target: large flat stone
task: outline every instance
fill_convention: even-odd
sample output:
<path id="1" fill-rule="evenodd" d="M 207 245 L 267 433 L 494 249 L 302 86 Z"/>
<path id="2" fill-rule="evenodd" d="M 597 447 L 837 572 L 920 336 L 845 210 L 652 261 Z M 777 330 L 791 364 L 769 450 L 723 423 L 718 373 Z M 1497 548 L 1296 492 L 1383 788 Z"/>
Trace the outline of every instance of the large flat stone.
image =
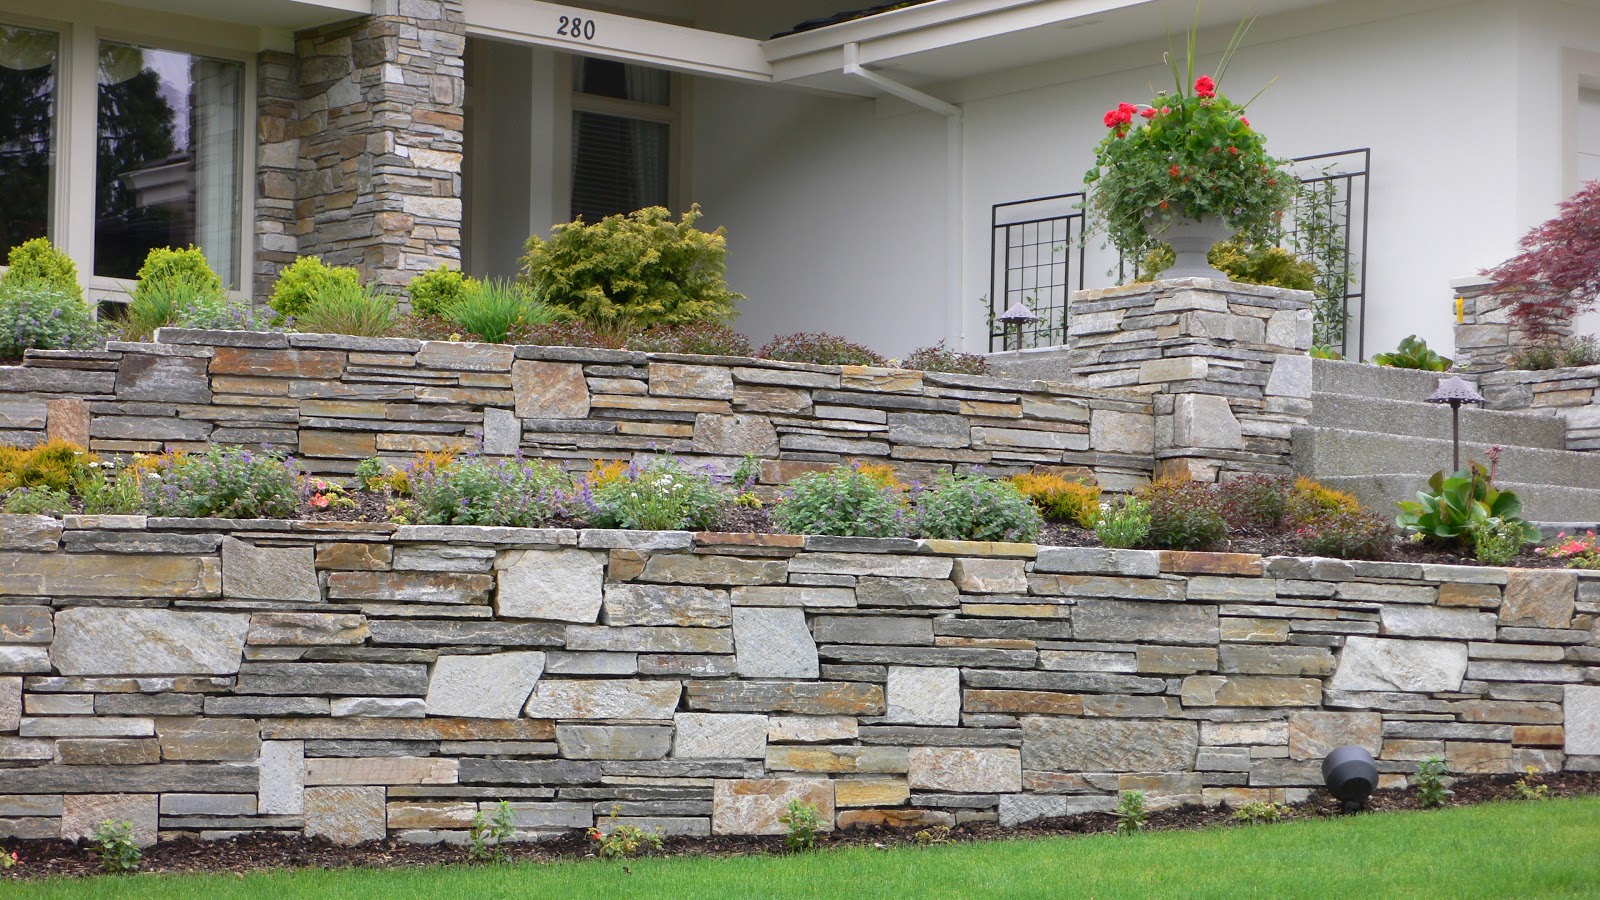
<path id="1" fill-rule="evenodd" d="M 727 627 L 731 622 L 731 604 L 728 591 L 688 586 L 637 584 L 612 584 L 605 589 L 604 612 L 606 624 L 616 626 Z"/>
<path id="2" fill-rule="evenodd" d="M 258 727 L 254 721 L 248 719 L 187 717 L 158 717 L 156 721 L 156 733 L 160 740 L 162 758 L 167 761 L 251 761 L 258 758 L 261 744 Z"/>
<path id="3" fill-rule="evenodd" d="M 690 681 L 687 685 L 687 702 L 690 709 L 723 712 L 781 712 L 812 716 L 857 715 L 883 715 L 886 708 L 883 686 L 856 682 L 723 681 Z"/>
<path id="4" fill-rule="evenodd" d="M 347 846 L 386 838 L 386 789 L 381 786 L 320 786 L 305 788 L 305 833 L 307 837 L 324 837 L 337 845 Z"/>
<path id="5" fill-rule="evenodd" d="M 1507 569 L 1507 581 L 1499 614 L 1500 624 L 1508 626 L 1564 629 L 1570 627 L 1574 611 L 1577 588 L 1577 575 L 1573 572 Z"/>
<path id="6" fill-rule="evenodd" d="M 63 610 L 55 615 L 55 639 L 50 648 L 51 663 L 61 675 L 163 675 L 186 674 L 219 675 L 234 674 L 240 670 L 243 648 L 250 624 L 250 615 L 167 610 L 82 607 Z"/>
<path id="7" fill-rule="evenodd" d="M 313 547 L 275 547 L 259 546 L 225 536 L 222 542 L 222 565 L 223 595 L 230 599 L 277 600 L 293 602 L 315 603 L 322 599 L 315 568 Z"/>
<path id="8" fill-rule="evenodd" d="M 1021 751 L 1009 748 L 911 747 L 909 754 L 908 784 L 914 789 L 960 793 L 1013 793 L 1021 790 Z"/>
<path id="9" fill-rule="evenodd" d="M 751 714 L 679 713 L 674 716 L 675 734 L 672 750 L 673 757 L 722 759 L 743 758 L 764 758 L 766 754 L 769 726 L 768 716 Z"/>
<path id="10" fill-rule="evenodd" d="M 284 696 L 300 695 L 420 697 L 427 692 L 428 668 L 424 664 L 289 662 L 251 662 L 240 667 L 239 693 Z"/>
<path id="11" fill-rule="evenodd" d="M 1494 641 L 1497 634 L 1497 620 L 1495 614 L 1467 609 L 1447 608 L 1432 606 L 1386 605 L 1379 610 L 1384 635 L 1435 638 L 1453 638 L 1483 641 Z"/>
<path id="12" fill-rule="evenodd" d="M 58 549 L 63 531 L 62 520 L 47 516 L 0 514 L 0 550 L 53 552 Z"/>
<path id="13" fill-rule="evenodd" d="M 771 778 L 765 779 L 731 780 L 718 779 L 714 784 L 712 829 L 715 834 L 784 834 L 787 828 L 778 820 L 792 801 L 809 803 L 819 810 L 825 830 L 832 831 L 835 810 L 833 784 L 826 778 Z"/>
<path id="14" fill-rule="evenodd" d="M 22 677 L 0 677 L 0 732 L 15 732 L 19 726 L 22 707 Z"/>
<path id="15" fill-rule="evenodd" d="M 1586 685 L 1565 685 L 1563 698 L 1565 742 L 1564 749 L 1569 756 L 1600 756 L 1600 686 Z"/>
<path id="16" fill-rule="evenodd" d="M 961 714 L 961 695 L 960 672 L 959 668 L 944 668 L 889 666 L 886 692 L 888 707 L 886 721 L 907 724 L 945 726 L 959 725 Z"/>
<path id="17" fill-rule="evenodd" d="M 1082 640 L 1101 641 L 1147 641 L 1155 643 L 1212 645 L 1219 641 L 1218 607 L 1178 603 L 1085 599 L 1079 601 L 1072 609 L 1072 622 L 1075 637 Z"/>
<path id="18" fill-rule="evenodd" d="M 212 399 L 208 376 L 209 357 L 164 356 L 147 354 L 130 353 L 124 355 L 119 368 L 116 385 L 116 396 L 119 401 L 146 401 L 164 403 L 182 403 L 209 404 Z"/>
<path id="19" fill-rule="evenodd" d="M 541 652 L 523 651 L 478 655 L 443 655 L 434 663 L 426 695 L 426 713 L 431 716 L 508 719 L 518 718 L 545 666 L 545 654 Z"/>
<path id="20" fill-rule="evenodd" d="M 1468 653 L 1466 644 L 1440 641 L 1406 640 L 1353 636 L 1348 638 L 1340 656 L 1338 666 L 1328 686 L 1332 691 L 1429 692 L 1459 690 L 1466 672 Z"/>
<path id="21" fill-rule="evenodd" d="M 1182 681 L 1182 702 L 1187 707 L 1248 707 L 1315 706 L 1320 705 L 1322 682 L 1318 679 L 1275 676 L 1227 675 L 1192 675 Z"/>
<path id="22" fill-rule="evenodd" d="M 363 643 L 371 635 L 366 617 L 358 614 L 340 614 L 297 612 L 260 612 L 252 614 L 247 640 L 250 645 L 293 646 L 350 645 Z"/>
<path id="23" fill-rule="evenodd" d="M 161 598 L 182 599 L 218 597 L 222 587 L 219 560 L 209 557 L 133 554 L 0 552 L 0 596 L 124 598 Z"/>
<path id="24" fill-rule="evenodd" d="M 148 847 L 156 843 L 158 836 L 158 796 L 154 794 L 79 794 L 64 796 L 60 830 L 60 837 L 65 840 L 92 839 L 99 828 L 105 821 L 132 822 L 132 840 L 138 847 Z"/>
<path id="25" fill-rule="evenodd" d="M 1198 748 L 1198 725 L 1192 722 L 1156 721 L 1128 721 L 1105 719 L 1065 719 L 1029 717 L 1023 719 L 1022 766 L 1029 771 L 1087 772 L 1185 771 L 1193 768 Z"/>
<path id="26" fill-rule="evenodd" d="M 696 416 L 693 433 L 693 445 L 696 452 L 709 455 L 775 457 L 779 451 L 778 435 L 770 419 L 762 415 L 701 413 Z"/>
<path id="27" fill-rule="evenodd" d="M 517 417 L 527 419 L 585 419 L 590 412 L 590 397 L 582 365 L 577 363 L 518 360 L 512 365 L 512 381 Z"/>
<path id="28" fill-rule="evenodd" d="M 1300 760 L 1320 760 L 1335 748 L 1352 745 L 1363 747 L 1376 758 L 1382 749 L 1382 714 L 1375 712 L 1348 712 L 1300 711 L 1291 714 L 1288 721 L 1290 758 Z"/>
<path id="29" fill-rule="evenodd" d="M 575 725 L 558 725 L 557 740 L 561 755 L 567 759 L 590 760 L 657 760 L 665 757 L 672 745 L 673 728 L 666 726 Z"/>
<path id="30" fill-rule="evenodd" d="M 504 553 L 495 562 L 498 573 L 497 612 L 503 618 L 540 619 L 579 623 L 597 622 L 603 598 L 602 589 L 604 574 L 603 556 L 585 550 L 523 550 Z"/>
<path id="31" fill-rule="evenodd" d="M 734 642 L 739 675 L 749 678 L 817 678 L 820 673 L 816 645 L 807 626 L 804 609 L 744 607 L 732 611 Z"/>
<path id="32" fill-rule="evenodd" d="M 303 741 L 264 741 L 261 745 L 259 763 L 258 812 L 265 815 L 301 815 L 304 811 L 304 797 L 306 770 Z"/>
<path id="33" fill-rule="evenodd" d="M 544 679 L 536 687 L 524 710 L 527 717 L 541 719 L 624 719 L 671 720 L 682 691 L 681 683 L 674 681 L 622 680 L 568 680 Z"/>
<path id="34" fill-rule="evenodd" d="M 782 584 L 787 578 L 786 563 L 782 560 L 763 559 L 697 554 L 674 553 L 651 555 L 638 579 L 647 582 L 725 586 L 738 586 Z"/>

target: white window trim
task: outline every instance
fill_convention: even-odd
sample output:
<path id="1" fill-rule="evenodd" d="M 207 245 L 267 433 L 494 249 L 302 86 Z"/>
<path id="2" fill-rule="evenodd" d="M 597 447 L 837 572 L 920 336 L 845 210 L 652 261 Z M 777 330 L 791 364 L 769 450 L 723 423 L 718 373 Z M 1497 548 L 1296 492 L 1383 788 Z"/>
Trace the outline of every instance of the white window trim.
<path id="1" fill-rule="evenodd" d="M 679 213 L 689 205 L 684 198 L 693 197 L 688 175 L 693 169 L 690 159 L 691 147 L 692 79 L 668 69 L 670 105 L 666 106 L 581 93 L 576 90 L 573 81 L 573 61 L 582 54 L 558 54 L 557 59 L 555 89 L 554 166 L 557 174 L 552 206 L 561 221 L 570 221 L 572 213 L 572 121 L 575 112 L 584 111 L 666 124 L 669 128 L 668 209 Z"/>
<path id="2" fill-rule="evenodd" d="M 241 125 L 238 270 L 223 280 L 237 280 L 229 294 L 239 298 L 250 298 L 253 286 L 257 148 L 256 57 L 253 51 L 239 46 L 205 42 L 209 31 L 192 20 L 178 20 L 179 27 L 152 31 L 128 29 L 114 17 L 91 14 L 65 21 L 14 12 L 7 6 L 0 6 L 0 22 L 53 31 L 60 36 L 57 64 L 54 189 L 50 241 L 73 260 L 90 303 L 127 301 L 135 281 L 94 275 L 95 196 L 98 129 L 98 44 L 104 39 L 243 63 Z M 219 25 L 212 38 L 238 28 Z"/>

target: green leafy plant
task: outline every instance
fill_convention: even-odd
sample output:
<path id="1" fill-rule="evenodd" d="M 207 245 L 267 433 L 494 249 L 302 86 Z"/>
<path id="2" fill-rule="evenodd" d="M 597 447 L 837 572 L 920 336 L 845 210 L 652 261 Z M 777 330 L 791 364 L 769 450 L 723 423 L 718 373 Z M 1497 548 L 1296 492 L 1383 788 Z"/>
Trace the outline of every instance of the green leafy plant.
<path id="1" fill-rule="evenodd" d="M 1258 532 L 1269 532 L 1279 530 L 1287 520 L 1294 483 L 1292 478 L 1250 473 L 1219 483 L 1215 489 L 1223 517 L 1230 528 Z"/>
<path id="2" fill-rule="evenodd" d="M 95 319 L 92 307 L 85 300 L 75 284 L 70 290 L 38 281 L 23 281 L 18 283 L 0 286 L 0 359 L 22 357 L 26 350 L 89 349 L 105 337 L 103 328 Z"/>
<path id="3" fill-rule="evenodd" d="M 724 228 L 709 233 L 693 227 L 702 214 L 696 203 L 675 223 L 667 209 L 653 206 L 625 215 L 609 216 L 589 225 L 580 220 L 555 226 L 550 240 L 530 236 L 522 262 L 521 280 L 548 304 L 571 311 L 584 321 L 601 328 L 646 329 L 654 326 L 729 321 L 736 315 L 735 304 L 744 297 L 728 289 L 725 282 L 726 241 Z"/>
<path id="4" fill-rule="evenodd" d="M 1546 370 L 1558 368 L 1600 365 L 1600 342 L 1593 336 L 1571 338 L 1565 337 L 1550 338 L 1520 349 L 1511 355 L 1508 362 L 1511 368 L 1522 370 Z"/>
<path id="5" fill-rule="evenodd" d="M 4 495 L 4 502 L 0 504 L 0 510 L 8 514 L 63 516 L 72 512 L 71 498 L 66 491 L 42 486 L 30 488 L 17 488 Z"/>
<path id="6" fill-rule="evenodd" d="M 1084 175 L 1093 227 L 1103 228 L 1113 245 L 1127 256 L 1138 258 L 1150 240 L 1149 234 L 1184 218 L 1217 217 L 1248 241 L 1269 243 L 1294 195 L 1296 181 L 1284 168 L 1285 162 L 1268 154 L 1263 136 L 1252 128 L 1244 114 L 1249 103 L 1236 104 L 1218 92 L 1218 86 L 1252 22 L 1242 22 L 1211 76 L 1195 76 L 1197 28 L 1189 33 L 1186 69 L 1172 50 L 1167 54 L 1174 82 L 1173 93 L 1158 92 L 1148 104 L 1121 103 L 1102 119 L 1109 132 L 1096 149 L 1095 166 Z"/>
<path id="7" fill-rule="evenodd" d="M 663 839 L 660 830 L 648 831 L 634 825 L 619 822 L 620 806 L 614 806 L 610 816 L 609 831 L 595 826 L 588 831 L 589 838 L 595 842 L 597 855 L 603 859 L 621 860 L 634 858 L 648 853 L 659 852 L 663 846 Z"/>
<path id="8" fill-rule="evenodd" d="M 460 270 L 441 265 L 415 276 L 409 283 L 407 289 L 412 313 L 421 316 L 437 316 L 463 299 L 467 291 L 476 284 L 476 280 L 464 275 Z"/>
<path id="9" fill-rule="evenodd" d="M 940 474 L 932 486 L 917 493 L 914 498 L 915 513 L 918 531 L 925 537 L 937 539 L 1014 542 L 1031 542 L 1037 539 L 1043 523 L 1041 515 L 1030 500 L 1012 483 L 988 478 L 981 474 Z"/>
<path id="10" fill-rule="evenodd" d="M 0 274 L 0 292 L 25 286 L 48 289 L 69 293 L 82 300 L 82 292 L 75 264 L 69 256 L 55 248 L 48 239 L 41 237 L 28 240 L 14 247 L 8 252 L 6 273 Z"/>
<path id="11" fill-rule="evenodd" d="M 221 278 L 210 266 L 203 252 L 192 244 L 183 249 L 164 247 L 152 248 L 137 274 L 138 283 L 134 292 L 135 299 L 145 283 L 182 283 L 191 286 L 196 293 L 220 294 L 224 292 L 224 285 Z"/>
<path id="12" fill-rule="evenodd" d="M 338 334 L 366 337 L 380 337 L 386 335 L 398 316 L 397 305 L 392 297 L 377 291 L 371 286 L 345 280 L 335 280 L 328 283 L 312 294 L 295 319 L 296 330 L 308 333 Z"/>
<path id="13" fill-rule="evenodd" d="M 947 825 L 937 825 L 915 832 L 914 839 L 918 846 L 933 846 L 949 844 L 951 840 L 952 827 Z"/>
<path id="14" fill-rule="evenodd" d="M 8 852 L 0 851 L 0 871 L 4 871 L 12 869 L 20 865 L 21 859 L 18 853 L 14 851 Z"/>
<path id="15" fill-rule="evenodd" d="M 1317 269 L 1312 263 L 1300 259 L 1287 249 L 1271 244 L 1246 244 L 1234 240 L 1217 243 L 1207 254 L 1210 265 L 1228 274 L 1233 281 L 1299 290 L 1310 290 L 1316 285 Z M 1141 277 L 1153 278 L 1173 264 L 1175 257 L 1170 247 L 1164 243 L 1159 243 L 1146 253 L 1140 265 Z"/>
<path id="16" fill-rule="evenodd" d="M 475 813 L 468 830 L 468 859 L 475 862 L 491 861 L 497 864 L 505 861 L 504 845 L 515 837 L 514 813 L 509 802 L 501 799 L 496 805 L 492 820 L 485 816 L 481 808 Z"/>
<path id="17" fill-rule="evenodd" d="M 802 475 L 791 482 L 782 500 L 773 511 L 773 523 L 787 533 L 800 534 L 881 537 L 904 536 L 907 530 L 904 494 L 893 486 L 885 485 L 857 467 L 840 466 L 827 471 Z"/>
<path id="18" fill-rule="evenodd" d="M 616 477 L 597 485 L 586 483 L 578 498 L 589 510 L 596 527 L 648 530 L 704 530 L 714 523 L 720 504 L 728 499 L 729 493 L 710 473 L 689 471 L 673 456 L 659 456 L 640 464 L 636 462 L 629 465 Z"/>
<path id="19" fill-rule="evenodd" d="M 558 466 L 541 461 L 463 457 L 441 466 L 414 465 L 407 471 L 407 487 L 414 503 L 419 524 L 540 527 L 562 512 L 572 480 Z"/>
<path id="20" fill-rule="evenodd" d="M 1106 547 L 1114 549 L 1129 549 L 1142 546 L 1148 538 L 1151 525 L 1150 504 L 1136 496 L 1129 495 L 1111 503 L 1103 505 L 1094 527 L 1096 535 Z"/>
<path id="21" fill-rule="evenodd" d="M 1367 510 L 1332 509 L 1314 511 L 1297 520 L 1294 534 L 1297 551 L 1305 555 L 1353 559 L 1377 560 L 1386 558 L 1393 549 L 1394 532 L 1392 524 L 1382 516 Z"/>
<path id="22" fill-rule="evenodd" d="M 199 289 L 187 281 L 172 280 L 148 281 L 139 282 L 122 317 L 123 340 L 136 341 L 149 340 L 157 329 L 174 324 L 181 310 L 195 301 Z"/>
<path id="23" fill-rule="evenodd" d="M 1432 756 L 1420 762 L 1416 774 L 1412 780 L 1412 784 L 1418 804 L 1424 808 L 1442 808 L 1454 792 L 1445 788 L 1443 778 L 1447 771 L 1445 763 L 1440 757 Z"/>
<path id="24" fill-rule="evenodd" d="M 823 333 L 797 333 L 775 337 L 757 352 L 758 358 L 819 365 L 887 366 L 887 359 L 864 346 L 834 335 Z"/>
<path id="25" fill-rule="evenodd" d="M 948 349 L 945 341 L 942 340 L 931 346 L 916 349 L 901 362 L 902 368 L 932 372 L 973 375 L 989 375 L 989 365 L 985 356 Z"/>
<path id="26" fill-rule="evenodd" d="M 376 490 L 380 488 L 379 480 L 383 477 L 385 470 L 385 463 L 379 457 L 369 457 L 360 461 L 352 474 L 359 485 L 366 490 Z"/>
<path id="27" fill-rule="evenodd" d="M 101 871 L 110 874 L 128 874 L 138 871 L 141 865 L 142 852 L 133 839 L 134 829 L 133 823 L 125 820 L 121 821 L 105 820 L 98 825 L 91 839 L 100 862 Z"/>
<path id="28" fill-rule="evenodd" d="M 1312 358 L 1340 361 L 1345 358 L 1337 349 L 1330 345 L 1318 343 L 1312 345 L 1308 352 Z"/>
<path id="29" fill-rule="evenodd" d="M 1275 823 L 1281 819 L 1285 811 L 1284 807 L 1272 802 L 1264 801 L 1258 801 L 1243 804 L 1231 814 L 1230 818 L 1234 822 L 1251 825 Z"/>
<path id="30" fill-rule="evenodd" d="M 1349 248 L 1346 239 L 1349 211 L 1347 203 L 1341 202 L 1339 178 L 1323 177 L 1301 181 L 1293 207 L 1293 228 L 1288 237 L 1296 256 L 1312 265 L 1316 276 L 1311 288 L 1317 296 L 1313 304 L 1313 346 L 1322 346 L 1335 354 L 1322 358 L 1343 359 L 1342 355 L 1333 351 L 1333 345 L 1344 346 L 1348 322 L 1346 307 L 1347 294 L 1355 278 L 1351 270 Z M 1324 176 L 1335 176 L 1334 170 L 1324 169 Z"/>
<path id="31" fill-rule="evenodd" d="M 1563 561 L 1569 567 L 1583 569 L 1600 569 L 1600 539 L 1592 529 L 1581 537 L 1575 535 L 1570 537 L 1564 532 L 1559 533 L 1551 544 L 1535 549 L 1535 553 L 1544 558 Z"/>
<path id="32" fill-rule="evenodd" d="M 807 851 L 815 848 L 820 836 L 826 825 L 820 811 L 814 804 L 798 800 L 791 800 L 785 811 L 779 815 L 778 820 L 785 828 L 785 847 L 791 851 Z"/>
<path id="33" fill-rule="evenodd" d="M 1151 548 L 1194 551 L 1210 550 L 1222 542 L 1228 531 L 1218 493 L 1210 485 L 1179 478 L 1165 478 L 1152 483 L 1139 491 L 1139 497 L 1149 504 L 1150 526 L 1145 545 Z"/>
<path id="34" fill-rule="evenodd" d="M 154 462 L 151 471 L 142 478 L 145 508 L 151 515 L 195 518 L 202 517 L 241 518 L 285 518 L 293 516 L 299 505 L 301 483 L 294 462 L 281 454 L 235 447 L 224 448 L 213 446 L 202 453 L 166 456 Z"/>
<path id="35" fill-rule="evenodd" d="M 1517 799 L 1524 801 L 1541 801 L 1551 799 L 1551 788 L 1540 776 L 1536 767 L 1530 765 L 1525 767 L 1523 775 L 1515 782 L 1513 786 Z"/>
<path id="36" fill-rule="evenodd" d="M 1145 828 L 1148 817 L 1145 792 L 1137 790 L 1121 791 L 1119 802 L 1114 812 L 1117 819 L 1117 831 L 1119 835 L 1126 836 L 1137 834 Z"/>
<path id="37" fill-rule="evenodd" d="M 1009 479 L 1035 506 L 1047 521 L 1069 523 L 1088 528 L 1093 527 L 1099 516 L 1101 492 L 1099 486 L 1082 481 L 1070 480 L 1060 475 L 1045 473 L 1028 473 L 1013 476 Z"/>
<path id="38" fill-rule="evenodd" d="M 624 343 L 625 349 L 646 352 L 748 357 L 755 355 L 748 337 L 714 321 L 673 326 L 657 326 L 627 338 Z"/>
<path id="39" fill-rule="evenodd" d="M 279 322 L 300 316 L 315 297 L 334 289 L 360 286 L 360 272 L 352 267 L 329 267 L 318 257 L 300 257 L 281 271 L 275 283 L 269 306 L 275 313 Z"/>
<path id="40" fill-rule="evenodd" d="M 1472 543 L 1474 525 L 1491 527 L 1501 541 L 1509 540 L 1520 529 L 1522 542 L 1539 541 L 1541 534 L 1537 527 L 1519 518 L 1521 503 L 1515 492 L 1498 490 L 1494 485 L 1494 471 L 1472 461 L 1468 468 L 1448 475 L 1441 470 L 1429 478 L 1426 490 L 1417 492 L 1415 501 L 1398 501 L 1400 511 L 1395 523 L 1420 539 L 1448 543 Z"/>
<path id="41" fill-rule="evenodd" d="M 469 333 L 488 343 L 507 343 L 527 328 L 549 324 L 558 318 L 558 312 L 539 300 L 525 288 L 511 281 L 499 279 L 487 279 L 465 287 L 460 300 L 443 310 L 445 317 Z"/>
<path id="42" fill-rule="evenodd" d="M 1477 560 L 1488 565 L 1501 566 L 1507 565 L 1520 554 L 1523 546 L 1529 541 L 1530 526 L 1519 519 L 1490 518 L 1473 521 L 1467 526 L 1467 536 Z"/>
<path id="43" fill-rule="evenodd" d="M 118 515 L 139 513 L 143 507 L 143 492 L 138 471 L 130 467 L 117 470 L 111 463 L 91 463 L 89 471 L 77 480 L 75 488 L 83 502 L 85 513 L 91 515 Z"/>
<path id="44" fill-rule="evenodd" d="M 1411 335 L 1401 340 L 1395 352 L 1381 353 L 1372 355 L 1372 362 L 1377 365 L 1405 369 L 1440 372 L 1448 370 L 1454 361 L 1441 355 L 1429 348 L 1426 342 L 1415 335 Z"/>

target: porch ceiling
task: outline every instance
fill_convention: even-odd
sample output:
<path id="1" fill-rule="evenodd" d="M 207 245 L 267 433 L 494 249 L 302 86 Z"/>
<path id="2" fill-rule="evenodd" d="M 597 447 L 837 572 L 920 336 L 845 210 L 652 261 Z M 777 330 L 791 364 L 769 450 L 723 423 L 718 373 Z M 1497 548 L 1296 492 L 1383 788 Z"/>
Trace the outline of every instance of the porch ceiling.
<path id="1" fill-rule="evenodd" d="M 209 20 L 291 31 L 314 27 L 372 13 L 372 0 L 117 0 L 119 5 Z"/>

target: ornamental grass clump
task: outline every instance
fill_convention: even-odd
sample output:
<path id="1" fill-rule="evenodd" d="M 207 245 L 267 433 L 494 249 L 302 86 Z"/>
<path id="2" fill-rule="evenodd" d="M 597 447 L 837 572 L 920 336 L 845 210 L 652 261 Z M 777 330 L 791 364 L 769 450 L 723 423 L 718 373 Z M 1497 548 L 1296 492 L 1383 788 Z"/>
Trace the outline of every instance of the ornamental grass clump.
<path id="1" fill-rule="evenodd" d="M 336 280 L 312 296 L 295 320 L 296 330 L 309 333 L 337 334 L 364 337 L 382 337 L 389 333 L 398 316 L 398 309 L 394 298 L 378 291 L 369 285 Z"/>
<path id="2" fill-rule="evenodd" d="M 406 481 L 411 500 L 400 510 L 403 518 L 427 525 L 470 525 L 537 528 L 564 513 L 573 482 L 558 466 L 540 461 L 501 459 L 465 456 L 438 467 L 414 467 L 408 472 Z"/>
<path id="3" fill-rule="evenodd" d="M 898 537 L 907 534 L 906 501 L 901 490 L 862 470 L 860 466 L 850 467 L 840 466 L 826 471 L 800 476 L 791 482 L 782 500 L 773 511 L 773 522 L 786 533 L 796 534 L 875 537 Z"/>
<path id="4" fill-rule="evenodd" d="M 1038 537 L 1044 520 L 1030 500 L 1012 483 L 989 478 L 980 474 L 958 474 L 941 474 L 932 486 L 917 493 L 913 499 L 918 533 L 932 539 L 1012 542 L 1034 542 Z"/>
<path id="5" fill-rule="evenodd" d="M 1094 226 L 1103 228 L 1114 247 L 1136 259 L 1164 228 L 1181 220 L 1215 216 L 1249 243 L 1269 243 L 1294 195 L 1296 180 L 1285 169 L 1286 162 L 1267 153 L 1264 136 L 1254 130 L 1244 112 L 1250 103 L 1236 104 L 1218 91 L 1221 82 L 1252 21 L 1246 20 L 1236 31 L 1212 75 L 1195 75 L 1197 30 L 1189 32 L 1185 67 L 1171 47 L 1166 55 L 1174 83 L 1173 92 L 1158 92 L 1148 104 L 1118 103 L 1102 120 L 1109 132 L 1096 149 L 1095 165 L 1084 177 Z"/>
<path id="6" fill-rule="evenodd" d="M 528 328 L 551 324 L 560 318 L 558 311 L 540 300 L 525 287 L 509 280 L 488 279 L 465 286 L 459 300 L 444 309 L 443 316 L 470 334 L 488 343 L 508 343 Z"/>
<path id="7" fill-rule="evenodd" d="M 721 504 L 730 499 L 730 491 L 708 472 L 688 470 L 676 457 L 658 456 L 643 463 L 633 462 L 620 475 L 596 486 L 584 485 L 577 498 L 588 509 L 592 523 L 597 527 L 642 530 L 707 530 L 715 520 Z"/>
<path id="8" fill-rule="evenodd" d="M 247 519 L 258 518 L 289 518 L 297 511 L 301 495 L 301 480 L 294 460 L 278 453 L 235 447 L 224 448 L 212 446 L 203 453 L 173 454 L 157 458 L 149 463 L 142 481 L 145 508 L 149 515 L 192 518 L 207 517 Z"/>

